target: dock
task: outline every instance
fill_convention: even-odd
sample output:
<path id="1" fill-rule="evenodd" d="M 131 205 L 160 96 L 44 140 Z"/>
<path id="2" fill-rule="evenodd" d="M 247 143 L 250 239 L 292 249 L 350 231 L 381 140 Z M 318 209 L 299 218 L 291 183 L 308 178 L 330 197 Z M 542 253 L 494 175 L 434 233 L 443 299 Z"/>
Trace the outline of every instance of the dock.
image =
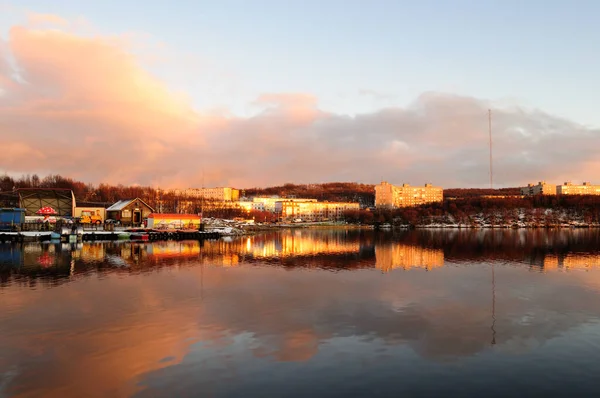
<path id="1" fill-rule="evenodd" d="M 0 243 L 6 243 L 41 242 L 55 240 L 70 241 L 74 240 L 81 241 L 115 241 L 119 240 L 136 241 L 154 241 L 177 240 L 211 240 L 218 239 L 223 235 L 219 232 L 191 230 L 165 230 L 143 229 L 130 229 L 122 231 L 107 231 L 83 230 L 76 234 L 59 234 L 55 232 L 45 231 L 33 232 L 0 232 Z"/>

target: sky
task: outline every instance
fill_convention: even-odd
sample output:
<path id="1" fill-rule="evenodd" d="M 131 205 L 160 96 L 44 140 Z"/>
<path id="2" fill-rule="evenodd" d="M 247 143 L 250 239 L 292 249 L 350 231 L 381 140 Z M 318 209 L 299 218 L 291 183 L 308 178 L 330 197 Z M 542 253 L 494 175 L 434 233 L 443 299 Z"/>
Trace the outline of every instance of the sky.
<path id="1" fill-rule="evenodd" d="M 515 186 L 542 180 L 553 183 L 593 181 L 600 168 L 596 153 L 600 143 L 600 117 L 594 106 L 600 101 L 599 57 L 600 31 L 594 18 L 600 11 L 600 3 L 593 1 L 335 1 L 144 1 L 24 1 L 0 3 L 0 138 L 4 145 L 0 174 L 55 173 L 94 183 L 101 182 L 176 187 L 231 185 L 242 188 L 280 184 L 336 181 L 409 183 L 419 185 L 428 182 L 445 187 L 489 187 L 488 109 L 492 109 L 495 187 Z"/>

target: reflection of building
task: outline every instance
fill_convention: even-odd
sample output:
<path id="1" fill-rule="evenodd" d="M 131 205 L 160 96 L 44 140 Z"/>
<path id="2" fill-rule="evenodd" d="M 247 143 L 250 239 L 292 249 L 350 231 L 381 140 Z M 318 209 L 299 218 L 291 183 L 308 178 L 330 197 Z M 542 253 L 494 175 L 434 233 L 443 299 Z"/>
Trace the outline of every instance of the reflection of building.
<path id="1" fill-rule="evenodd" d="M 177 195 L 183 195 L 192 198 L 203 198 L 207 200 L 222 201 L 228 202 L 231 201 L 239 201 L 239 190 L 234 188 L 228 187 L 217 187 L 215 188 L 190 188 L 183 190 L 174 190 L 173 193 Z"/>
<path id="2" fill-rule="evenodd" d="M 247 238 L 245 248 L 246 253 L 251 254 L 254 258 L 267 257 L 308 256 L 336 254 L 344 254 L 359 253 L 361 244 L 357 241 L 348 241 L 341 237 L 334 237 L 318 239 L 311 235 L 304 236 L 301 234 L 290 234 L 288 235 L 282 235 L 280 239 L 274 240 L 274 239 L 263 241 L 253 241 L 253 238 Z"/>
<path id="3" fill-rule="evenodd" d="M 422 187 L 414 187 L 407 184 L 400 186 L 395 186 L 383 180 L 380 184 L 375 186 L 375 203 L 376 207 L 384 207 L 391 208 L 415 206 L 433 202 L 439 202 L 443 201 L 443 189 L 440 187 L 435 187 L 430 184 L 426 184 Z"/>
<path id="4" fill-rule="evenodd" d="M 556 193 L 559 195 L 600 195 L 600 185 L 592 185 L 588 182 L 585 182 L 581 185 L 574 185 L 570 182 L 566 182 L 562 185 L 558 185 L 556 188 Z"/>
<path id="5" fill-rule="evenodd" d="M 547 255 L 544 259 L 543 266 L 544 270 L 549 270 L 562 269 L 566 270 L 577 269 L 588 269 L 600 267 L 600 254 L 579 254 L 569 253 L 562 256 L 552 255 Z"/>
<path id="6" fill-rule="evenodd" d="M 197 241 L 186 241 L 182 242 L 172 241 L 165 241 L 161 242 L 154 242 L 151 244 L 146 245 L 147 252 L 150 257 L 163 258 L 175 258 L 194 257 L 198 257 L 200 253 L 200 243 Z"/>
<path id="7" fill-rule="evenodd" d="M 429 270 L 433 268 L 444 266 L 444 255 L 442 250 L 425 248 L 417 246 L 411 246 L 399 244 L 375 246 L 376 262 L 376 268 L 381 269 L 384 273 L 397 268 L 408 269 L 415 267 Z"/>
<path id="8" fill-rule="evenodd" d="M 521 187 L 520 190 L 521 194 L 529 196 L 536 195 L 556 195 L 557 191 L 556 185 L 547 184 L 545 181 L 541 181 L 536 185 L 530 184 L 526 187 Z"/>

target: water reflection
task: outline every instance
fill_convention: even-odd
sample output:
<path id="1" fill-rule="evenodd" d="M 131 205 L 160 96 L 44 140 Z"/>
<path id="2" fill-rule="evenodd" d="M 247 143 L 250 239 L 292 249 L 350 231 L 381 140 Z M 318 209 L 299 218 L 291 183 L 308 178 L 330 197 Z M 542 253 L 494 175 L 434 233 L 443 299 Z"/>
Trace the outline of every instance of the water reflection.
<path id="1" fill-rule="evenodd" d="M 189 242 L 50 244 L 0 245 L 0 396 L 158 396 L 238 395 L 265 396 L 325 396 L 329 391 L 368 394 L 376 384 L 383 395 L 399 392 L 461 393 L 507 393 L 506 386 L 517 383 L 525 395 L 529 389 L 566 392 L 549 374 L 567 375 L 573 382 L 568 393 L 590 393 L 595 386 L 592 375 L 599 371 L 599 346 L 600 238 L 597 230 L 525 231 L 410 231 L 398 232 L 297 230 L 217 241 Z M 400 384 L 397 374 L 406 376 Z"/>

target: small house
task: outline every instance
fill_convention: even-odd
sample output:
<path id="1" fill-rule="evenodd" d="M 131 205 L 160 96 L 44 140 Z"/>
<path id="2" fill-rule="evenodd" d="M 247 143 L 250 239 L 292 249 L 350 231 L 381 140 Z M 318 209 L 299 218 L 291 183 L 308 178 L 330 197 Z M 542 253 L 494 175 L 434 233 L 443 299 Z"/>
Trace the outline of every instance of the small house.
<path id="1" fill-rule="evenodd" d="M 148 216 L 148 222 L 147 227 L 157 229 L 199 229 L 201 222 L 201 217 L 194 214 L 165 214 L 153 213 Z"/>
<path id="2" fill-rule="evenodd" d="M 125 226 L 140 226 L 149 215 L 155 212 L 155 210 L 139 197 L 134 199 L 121 200 L 115 203 L 106 209 L 106 214 L 107 220 L 114 220 L 119 222 Z"/>

